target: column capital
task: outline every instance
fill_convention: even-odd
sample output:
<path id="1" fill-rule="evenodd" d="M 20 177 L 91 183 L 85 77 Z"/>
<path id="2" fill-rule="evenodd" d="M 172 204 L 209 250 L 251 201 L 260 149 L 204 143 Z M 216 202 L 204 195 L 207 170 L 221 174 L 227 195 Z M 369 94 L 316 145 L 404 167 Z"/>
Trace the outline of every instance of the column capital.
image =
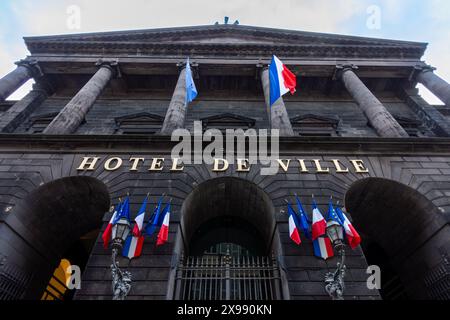
<path id="1" fill-rule="evenodd" d="M 43 93 L 48 96 L 54 93 L 55 91 L 54 87 L 52 86 L 50 82 L 45 79 L 41 79 L 38 81 L 35 82 L 32 87 L 33 91 L 38 91 Z"/>
<path id="2" fill-rule="evenodd" d="M 410 82 L 417 81 L 417 76 L 422 73 L 433 72 L 437 69 L 436 68 L 431 66 L 432 65 L 427 65 L 421 64 L 423 65 L 415 65 L 413 68 L 409 77 L 409 80 Z"/>
<path id="3" fill-rule="evenodd" d="M 357 65 L 353 64 L 337 64 L 334 71 L 332 79 L 335 80 L 340 78 L 344 72 L 349 71 L 355 71 L 359 69 L 359 68 Z"/>
<path id="4" fill-rule="evenodd" d="M 198 63 L 194 61 L 193 63 L 191 60 L 190 65 L 191 69 L 194 79 L 198 79 L 199 77 L 199 65 Z M 175 65 L 178 67 L 179 71 L 180 72 L 186 68 L 186 61 L 183 61 L 179 62 Z"/>
<path id="5" fill-rule="evenodd" d="M 35 79 L 42 77 L 44 75 L 36 59 L 22 59 L 14 63 L 18 66 L 21 66 L 26 68 L 29 70 L 30 74 L 31 77 Z"/>
<path id="6" fill-rule="evenodd" d="M 268 70 L 269 66 L 266 64 L 262 63 L 262 62 L 260 59 L 257 64 L 256 62 L 255 69 L 255 79 L 258 80 L 259 80 L 263 71 Z"/>
<path id="7" fill-rule="evenodd" d="M 104 67 L 110 69 L 113 73 L 113 77 L 115 77 L 120 78 L 122 74 L 120 68 L 118 59 L 110 60 L 99 59 L 95 64 L 96 67 L 100 68 Z"/>

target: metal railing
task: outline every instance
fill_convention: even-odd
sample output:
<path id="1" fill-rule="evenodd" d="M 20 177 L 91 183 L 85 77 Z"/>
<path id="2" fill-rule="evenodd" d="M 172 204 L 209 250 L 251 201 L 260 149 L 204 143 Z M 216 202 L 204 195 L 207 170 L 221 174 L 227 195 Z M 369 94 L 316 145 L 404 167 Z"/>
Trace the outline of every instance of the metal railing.
<path id="1" fill-rule="evenodd" d="M 215 255 L 207 255 L 199 257 L 192 256 L 181 259 L 177 269 L 176 288 L 175 294 L 177 299 L 188 300 L 272 300 L 281 299 L 281 285 L 279 268 L 276 260 L 272 257 L 264 257 L 242 256 L 235 257 L 228 255 L 221 256 Z"/>

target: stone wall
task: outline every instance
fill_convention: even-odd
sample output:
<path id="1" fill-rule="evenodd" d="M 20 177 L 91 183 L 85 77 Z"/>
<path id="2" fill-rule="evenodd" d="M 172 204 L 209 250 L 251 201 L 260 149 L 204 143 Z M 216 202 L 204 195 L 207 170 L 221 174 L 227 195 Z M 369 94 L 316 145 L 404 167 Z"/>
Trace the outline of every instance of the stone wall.
<path id="1" fill-rule="evenodd" d="M 169 243 L 159 249 L 154 246 L 155 239 L 146 240 L 142 257 L 129 263 L 121 258 L 121 265 L 132 271 L 135 280 L 129 299 L 166 299 L 167 284 L 172 261 L 173 243 L 180 219 L 180 211 L 183 201 L 198 184 L 216 177 L 231 176 L 251 181 L 269 195 L 275 209 L 276 219 L 282 243 L 283 257 L 291 299 L 323 299 L 327 297 L 323 287 L 323 276 L 325 272 L 334 268 L 336 260 L 321 261 L 313 256 L 311 243 L 305 239 L 300 247 L 294 246 L 289 238 L 284 199 L 292 199 L 294 193 L 299 194 L 309 213 L 313 193 L 322 211 L 326 215 L 329 197 L 333 196 L 334 201 L 344 202 L 346 193 L 356 181 L 369 177 L 381 177 L 405 184 L 422 194 L 438 208 L 441 216 L 431 224 L 423 226 L 433 238 L 450 219 L 450 155 L 427 155 L 403 154 L 385 149 L 383 156 L 372 153 L 366 154 L 328 150 L 298 151 L 292 154 L 284 153 L 281 158 L 321 159 L 324 165 L 332 167 L 331 159 L 339 158 L 345 166 L 351 166 L 349 159 L 361 158 L 369 169 L 369 174 L 346 173 L 314 174 L 300 174 L 298 165 L 293 161 L 287 173 L 281 171 L 275 176 L 260 176 L 257 166 L 247 173 L 237 173 L 231 168 L 225 173 L 213 173 L 210 167 L 203 165 L 190 165 L 181 173 L 170 173 L 168 168 L 158 173 L 146 171 L 150 164 L 146 162 L 138 172 L 129 172 L 130 164 L 125 161 L 123 166 L 116 171 L 104 171 L 103 164 L 108 156 L 119 156 L 126 159 L 132 155 L 148 158 L 159 156 L 170 158 L 167 153 L 146 152 L 115 149 L 106 153 L 95 151 L 48 151 L 20 153 L 10 151 L 0 153 L 0 224 L 4 230 L 1 234 L 2 240 L 13 247 L 12 234 L 20 234 L 21 230 L 13 230 L 7 222 L 14 214 L 16 205 L 20 203 L 35 189 L 49 182 L 68 176 L 88 176 L 100 180 L 107 188 L 114 204 L 129 191 L 131 195 L 133 218 L 147 192 L 151 192 L 150 207 L 154 206 L 160 194 L 165 193 L 173 199 L 173 213 L 171 220 Z M 110 298 L 110 253 L 102 248 L 100 233 L 83 276 L 83 287 L 77 293 L 77 299 L 93 299 Z M 367 290 L 365 271 L 367 264 L 362 251 L 359 247 L 355 252 L 348 250 L 347 298 L 355 299 L 378 298 L 377 292 Z M 80 172 L 76 170 L 83 156 L 94 156 L 102 157 L 95 171 Z M 425 254 L 440 256 L 435 245 Z M 438 265 L 438 259 L 429 259 L 433 265 L 427 266 L 430 270 Z M 111 215 L 105 214 L 102 231 Z M 441 239 L 441 249 L 449 246 Z M 312 165 L 307 162 L 307 166 L 312 170 Z"/>

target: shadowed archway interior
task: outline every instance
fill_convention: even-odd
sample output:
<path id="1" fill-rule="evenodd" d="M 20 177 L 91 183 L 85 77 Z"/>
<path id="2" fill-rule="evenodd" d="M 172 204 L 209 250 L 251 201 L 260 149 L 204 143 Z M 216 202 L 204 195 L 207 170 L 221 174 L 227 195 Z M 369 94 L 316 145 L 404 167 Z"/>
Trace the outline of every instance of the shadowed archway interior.
<path id="1" fill-rule="evenodd" d="M 272 249 L 275 227 L 274 209 L 270 200 L 266 193 L 256 185 L 248 181 L 232 177 L 211 179 L 201 184 L 188 196 L 183 205 L 181 225 L 184 231 L 186 244 L 185 251 L 190 254 L 190 249 L 196 248 L 196 240 L 203 239 L 213 246 L 214 242 L 208 234 L 208 230 L 217 230 L 217 237 L 215 241 L 220 241 L 232 238 L 246 246 L 251 246 L 256 252 L 268 255 Z"/>
<path id="2" fill-rule="evenodd" d="M 382 287 L 380 291 L 384 299 L 424 299 L 429 298 L 425 284 L 424 276 L 433 265 L 425 265 L 439 262 L 435 252 L 423 244 L 435 241 L 439 228 L 440 219 L 438 210 L 431 201 L 417 191 L 396 181 L 380 178 L 367 178 L 355 182 L 348 191 L 345 198 L 346 209 L 350 212 L 355 226 L 362 236 L 362 247 L 369 265 L 378 265 L 381 269 Z"/>
<path id="3" fill-rule="evenodd" d="M 209 180 L 197 186 L 184 201 L 181 212 L 180 230 L 179 253 L 181 257 L 178 267 L 174 295 L 175 299 L 198 300 L 267 300 L 280 299 L 286 293 L 283 286 L 284 276 L 280 270 L 277 259 L 281 252 L 281 246 L 275 220 L 273 205 L 269 197 L 260 187 L 249 181 L 234 177 L 222 177 Z"/>
<path id="4" fill-rule="evenodd" d="M 21 240 L 13 242 L 14 248 L 4 243 L 0 243 L 2 254 L 6 255 L 6 263 L 15 266 L 28 280 L 20 284 L 24 287 L 15 293 L 17 296 L 11 298 L 39 299 L 46 287 L 54 271 L 58 266 L 62 258 L 69 258 L 72 263 L 78 265 L 82 268 L 86 262 L 101 225 L 103 216 L 109 210 L 110 200 L 108 191 L 105 185 L 97 179 L 88 177 L 67 177 L 45 184 L 32 192 L 15 207 L 13 213 L 7 217 L 5 224 L 0 224 L 1 231 L 5 234 L 20 235 Z M 9 285 L 6 283 L 0 283 L 1 287 Z"/>

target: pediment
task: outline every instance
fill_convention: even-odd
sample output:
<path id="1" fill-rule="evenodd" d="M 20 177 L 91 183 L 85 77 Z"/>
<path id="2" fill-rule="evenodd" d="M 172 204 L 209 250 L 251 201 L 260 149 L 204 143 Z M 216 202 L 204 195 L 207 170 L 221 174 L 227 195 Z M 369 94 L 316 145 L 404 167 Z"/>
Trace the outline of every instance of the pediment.
<path id="1" fill-rule="evenodd" d="M 50 120 L 50 121 L 55 118 L 58 114 L 58 112 L 50 112 L 52 113 L 48 113 L 38 114 L 31 117 L 30 118 L 29 120 L 32 122 L 39 121 L 43 121 Z"/>
<path id="2" fill-rule="evenodd" d="M 295 55 L 299 56 L 306 55 L 329 56 L 330 52 L 339 57 L 353 56 L 360 51 L 360 55 L 379 55 L 408 57 L 406 56 L 421 57 L 426 47 L 423 43 L 329 34 L 238 25 L 213 25 L 205 26 L 186 27 L 95 33 L 34 37 L 25 37 L 25 43 L 32 54 L 46 52 L 63 52 L 72 51 L 77 52 L 96 53 L 105 50 L 112 52 L 116 50 L 121 53 L 158 54 L 163 53 L 167 54 L 194 55 L 222 54 L 233 55 L 238 51 L 246 51 L 245 55 L 262 55 L 276 53 L 287 56 Z"/>
<path id="3" fill-rule="evenodd" d="M 243 116 L 230 113 L 223 113 L 221 114 L 205 117 L 201 119 L 204 127 L 209 126 L 213 127 L 215 125 L 224 125 L 237 126 L 237 127 L 241 126 L 254 127 L 256 120 L 248 117 Z"/>
<path id="4" fill-rule="evenodd" d="M 422 122 L 418 120 L 409 118 L 402 116 L 397 115 L 393 115 L 393 116 L 397 121 L 398 123 L 404 127 L 415 127 L 420 126 Z"/>
<path id="5" fill-rule="evenodd" d="M 306 115 L 302 115 L 294 117 L 290 119 L 293 126 L 331 126 L 336 127 L 339 123 L 339 118 L 335 117 L 328 117 L 320 115 L 312 114 L 304 114 Z"/>
<path id="6" fill-rule="evenodd" d="M 161 116 L 156 114 L 149 113 L 143 112 L 145 113 L 138 113 L 119 117 L 115 118 L 115 120 L 116 124 L 120 126 L 121 124 L 126 123 L 132 123 L 136 124 L 143 123 L 161 123 L 164 121 L 164 117 Z"/>

